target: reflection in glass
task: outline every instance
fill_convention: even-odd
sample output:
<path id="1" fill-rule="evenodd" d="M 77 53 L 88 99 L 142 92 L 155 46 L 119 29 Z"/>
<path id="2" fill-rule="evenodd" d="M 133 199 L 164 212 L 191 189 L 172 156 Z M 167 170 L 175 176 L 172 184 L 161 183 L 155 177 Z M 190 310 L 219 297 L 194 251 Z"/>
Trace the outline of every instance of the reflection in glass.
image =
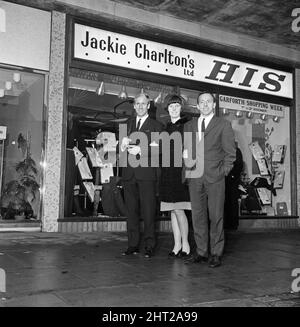
<path id="1" fill-rule="evenodd" d="M 1 123 L 0 130 L 6 129 L 5 135 L 0 133 L 0 184 L 1 206 L 1 220 L 16 220 L 27 221 L 40 219 L 40 189 L 42 186 L 42 168 L 38 163 L 43 160 L 42 156 L 43 138 L 44 84 L 44 76 L 39 74 L 35 74 L 24 72 L 17 72 L 7 69 L 0 69 L 0 85 L 6 85 L 6 90 L 4 94 L 0 99 L 0 119 Z"/>

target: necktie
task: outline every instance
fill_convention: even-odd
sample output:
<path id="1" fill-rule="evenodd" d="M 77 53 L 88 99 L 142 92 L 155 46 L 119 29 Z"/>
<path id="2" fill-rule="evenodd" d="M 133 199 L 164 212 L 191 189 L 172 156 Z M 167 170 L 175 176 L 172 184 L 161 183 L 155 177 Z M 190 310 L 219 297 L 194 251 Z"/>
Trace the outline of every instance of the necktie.
<path id="1" fill-rule="evenodd" d="M 136 128 L 137 132 L 140 128 L 141 124 L 141 119 L 139 119 L 137 124 Z"/>
<path id="2" fill-rule="evenodd" d="M 201 132 L 204 133 L 205 131 L 205 119 L 202 120 L 201 128 Z"/>

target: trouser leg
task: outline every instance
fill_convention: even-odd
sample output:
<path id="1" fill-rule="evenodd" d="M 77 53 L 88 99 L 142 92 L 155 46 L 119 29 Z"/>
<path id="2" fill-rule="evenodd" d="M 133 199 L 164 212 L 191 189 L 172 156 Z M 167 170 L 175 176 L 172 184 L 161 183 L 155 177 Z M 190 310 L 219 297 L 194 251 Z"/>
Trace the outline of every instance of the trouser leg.
<path id="1" fill-rule="evenodd" d="M 223 220 L 224 210 L 225 188 L 225 180 L 223 179 L 215 183 L 206 183 L 206 186 L 208 198 L 208 208 L 210 224 L 210 251 L 211 255 L 215 255 L 220 256 L 223 254 L 224 246 L 224 235 Z"/>
<path id="2" fill-rule="evenodd" d="M 204 256 L 208 256 L 208 228 L 207 205 L 207 196 L 205 192 L 205 188 L 204 185 L 203 178 L 195 178 L 190 180 L 189 185 L 190 198 L 191 202 L 192 212 L 192 220 L 194 233 L 194 237 L 197 248 L 196 251 L 198 255 Z"/>
<path id="3" fill-rule="evenodd" d="M 139 204 L 139 193 L 138 186 L 135 180 L 132 180 L 124 183 L 124 194 L 125 204 L 128 212 L 127 223 L 128 245 L 130 247 L 136 247 L 139 245 L 140 235 L 140 227 Z"/>
<path id="4" fill-rule="evenodd" d="M 156 243 L 155 234 L 156 207 L 157 202 L 156 201 L 156 181 L 138 181 L 139 190 L 139 194 L 141 207 L 141 216 L 144 221 L 144 235 L 145 247 L 149 247 L 154 248 Z"/>

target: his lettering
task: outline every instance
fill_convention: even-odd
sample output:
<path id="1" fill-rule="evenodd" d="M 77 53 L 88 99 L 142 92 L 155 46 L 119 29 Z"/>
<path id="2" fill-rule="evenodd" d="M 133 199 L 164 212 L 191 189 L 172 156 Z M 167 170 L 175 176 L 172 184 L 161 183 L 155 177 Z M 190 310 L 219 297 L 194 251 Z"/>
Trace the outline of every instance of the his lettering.
<path id="1" fill-rule="evenodd" d="M 263 75 L 263 79 L 265 83 L 261 83 L 259 84 L 258 89 L 264 90 L 265 89 L 276 92 L 280 91 L 281 87 L 281 83 L 280 85 L 279 81 L 284 81 L 286 76 L 282 75 L 279 75 L 274 73 L 268 72 Z M 272 74 L 273 75 L 278 79 L 276 80 L 271 78 Z M 268 87 L 267 84 L 269 84 L 274 87 Z"/>
<path id="2" fill-rule="evenodd" d="M 247 66 L 247 72 L 245 77 L 242 83 L 239 83 L 239 85 L 249 87 L 251 87 L 250 82 L 255 72 L 259 72 L 258 71 L 257 69 L 248 68 Z"/>
<path id="3" fill-rule="evenodd" d="M 211 80 L 224 82 L 229 84 L 233 84 L 232 79 L 234 75 L 240 66 L 233 64 L 221 61 L 214 60 L 215 64 L 209 76 L 205 76 L 206 79 Z M 262 90 L 266 90 L 275 92 L 279 92 L 281 89 L 281 82 L 285 81 L 286 75 L 279 75 L 275 73 L 271 72 L 266 72 L 263 76 L 263 81 L 258 84 L 258 89 Z M 246 69 L 247 71 L 241 83 L 239 83 L 240 86 L 251 87 L 251 81 L 253 77 L 259 70 L 248 67 Z M 224 78 L 220 78 L 220 74 L 225 74 Z M 223 69 L 225 65 L 228 65 L 227 69 Z"/>
<path id="4" fill-rule="evenodd" d="M 232 84 L 230 83 L 232 83 L 231 79 L 237 68 L 238 68 L 241 66 L 214 60 L 215 66 L 214 66 L 212 71 L 211 71 L 210 75 L 205 77 L 207 79 L 224 82 Z M 226 76 L 222 79 L 218 78 L 217 77 L 219 73 L 224 73 L 225 75 Z M 230 67 L 226 70 L 221 70 L 221 69 L 223 65 L 227 65 Z"/>

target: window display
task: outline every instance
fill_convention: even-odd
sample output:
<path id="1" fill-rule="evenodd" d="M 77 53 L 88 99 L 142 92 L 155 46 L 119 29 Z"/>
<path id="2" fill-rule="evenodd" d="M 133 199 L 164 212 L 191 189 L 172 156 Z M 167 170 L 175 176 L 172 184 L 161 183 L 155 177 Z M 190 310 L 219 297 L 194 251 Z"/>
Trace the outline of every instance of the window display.
<path id="1" fill-rule="evenodd" d="M 290 173 L 290 141 L 289 137 L 290 123 L 290 116 L 289 107 L 277 104 L 229 96 L 219 95 L 219 102 L 220 114 L 230 121 L 235 132 L 236 140 L 242 152 L 244 163 L 244 168 L 240 178 L 240 210 L 239 214 L 242 216 L 253 215 L 262 215 L 274 216 L 291 215 L 291 196 Z M 285 210 L 279 209 L 284 206 Z"/>
<path id="2" fill-rule="evenodd" d="M 40 201 L 42 185 L 42 177 L 44 133 L 43 129 L 44 109 L 44 75 L 29 73 L 26 72 L 0 68 L 0 119 L 1 123 L 0 130 L 0 184 L 1 206 L 1 220 L 19 220 L 23 221 L 36 220 L 40 218 Z"/>

